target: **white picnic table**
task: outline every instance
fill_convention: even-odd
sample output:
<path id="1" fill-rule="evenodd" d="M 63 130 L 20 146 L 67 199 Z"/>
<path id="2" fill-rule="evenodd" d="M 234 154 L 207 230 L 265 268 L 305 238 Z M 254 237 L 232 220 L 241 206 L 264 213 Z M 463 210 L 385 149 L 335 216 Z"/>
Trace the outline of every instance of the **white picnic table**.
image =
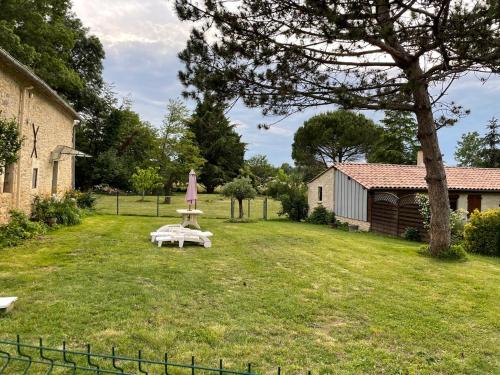
<path id="1" fill-rule="evenodd" d="M 196 210 L 182 209 L 177 209 L 176 212 L 182 216 L 182 221 L 181 226 L 183 227 L 192 226 L 198 229 L 201 229 L 198 223 L 198 216 L 202 215 L 203 211 L 195 209 Z"/>
<path id="2" fill-rule="evenodd" d="M 151 242 L 157 242 L 159 248 L 166 242 L 172 242 L 170 243 L 178 242 L 180 248 L 184 247 L 184 242 L 193 242 L 198 243 L 202 245 L 206 248 L 211 247 L 211 242 L 210 237 L 214 236 L 211 232 L 191 229 L 182 227 L 181 225 L 166 225 L 153 232 L 150 233 L 151 237 Z"/>

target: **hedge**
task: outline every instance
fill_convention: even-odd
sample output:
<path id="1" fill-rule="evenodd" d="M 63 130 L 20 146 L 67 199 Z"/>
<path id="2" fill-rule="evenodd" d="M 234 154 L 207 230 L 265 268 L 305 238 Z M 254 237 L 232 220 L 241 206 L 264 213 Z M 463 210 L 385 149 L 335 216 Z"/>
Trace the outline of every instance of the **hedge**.
<path id="1" fill-rule="evenodd" d="M 480 212 L 476 210 L 471 214 L 469 222 L 465 225 L 464 236 L 464 246 L 466 251 L 479 254 L 500 256 L 500 208 Z"/>

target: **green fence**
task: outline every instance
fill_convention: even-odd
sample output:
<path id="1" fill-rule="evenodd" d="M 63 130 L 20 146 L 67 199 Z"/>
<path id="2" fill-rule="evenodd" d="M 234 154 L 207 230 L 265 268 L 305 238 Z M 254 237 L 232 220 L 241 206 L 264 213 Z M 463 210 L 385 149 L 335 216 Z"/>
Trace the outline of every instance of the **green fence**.
<path id="1" fill-rule="evenodd" d="M 97 194 L 96 208 L 97 212 L 109 214 L 149 216 L 172 217 L 179 217 L 176 209 L 186 209 L 188 206 L 184 199 L 184 194 L 175 195 L 166 197 L 161 195 L 150 195 L 144 196 L 121 193 L 114 193 L 112 194 Z M 199 194 L 196 204 L 196 208 L 204 212 L 203 217 L 210 218 L 214 218 L 227 219 L 231 218 L 231 200 L 218 194 Z M 281 206 L 280 202 L 270 198 L 260 196 L 251 200 L 245 200 L 243 204 L 244 217 L 255 220 L 264 219 L 277 219 Z M 238 216 L 238 203 L 234 201 L 234 216 Z"/>
<path id="2" fill-rule="evenodd" d="M 196 363 L 195 356 L 191 357 L 191 363 L 184 364 L 171 361 L 167 353 L 164 354 L 162 360 L 156 360 L 146 359 L 141 350 L 133 357 L 120 355 L 113 346 L 109 354 L 99 354 L 92 352 L 91 347 L 88 343 L 85 350 L 73 350 L 68 348 L 67 343 L 63 342 L 60 348 L 49 347 L 43 344 L 42 338 L 37 344 L 23 343 L 18 335 L 15 341 L 0 340 L 0 374 L 82 374 L 86 373 L 101 374 L 127 374 L 131 375 L 144 374 L 161 374 L 176 375 L 187 374 L 196 375 L 209 374 L 258 375 L 252 368 L 252 364 L 248 364 L 244 370 L 233 370 L 225 368 L 221 359 L 216 367 L 204 366 Z M 277 367 L 275 374 L 282 374 L 281 368 Z M 310 370 L 306 373 L 311 375 Z"/>

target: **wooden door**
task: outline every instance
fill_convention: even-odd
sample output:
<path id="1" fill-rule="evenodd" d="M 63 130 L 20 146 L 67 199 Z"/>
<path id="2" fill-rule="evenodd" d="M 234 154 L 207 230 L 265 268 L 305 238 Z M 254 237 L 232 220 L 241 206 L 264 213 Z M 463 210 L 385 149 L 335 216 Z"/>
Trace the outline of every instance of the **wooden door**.
<path id="1" fill-rule="evenodd" d="M 470 215 L 475 209 L 479 209 L 477 210 L 481 211 L 481 204 L 482 196 L 478 194 L 469 194 L 468 197 L 468 207 L 467 209 Z"/>

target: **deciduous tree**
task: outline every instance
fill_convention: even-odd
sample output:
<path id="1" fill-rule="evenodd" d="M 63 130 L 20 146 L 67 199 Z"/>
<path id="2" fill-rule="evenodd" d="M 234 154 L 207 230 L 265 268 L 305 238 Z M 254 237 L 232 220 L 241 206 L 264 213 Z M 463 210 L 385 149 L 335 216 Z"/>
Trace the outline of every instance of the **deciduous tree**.
<path id="1" fill-rule="evenodd" d="M 498 72 L 500 65 L 500 6 L 498 1 L 488 0 L 472 2 L 448 0 L 337 0 L 314 1 L 284 0 L 242 0 L 237 3 L 211 0 L 176 0 L 177 13 L 181 19 L 199 22 L 192 32 L 186 49 L 179 55 L 187 67 L 179 75 L 184 84 L 193 88 L 187 93 L 193 96 L 212 89 L 225 98 L 241 98 L 249 107 L 263 107 L 264 113 L 287 114 L 313 106 L 336 104 L 346 108 L 407 111 L 415 113 L 418 125 L 418 137 L 423 151 L 432 216 L 430 250 L 435 255 L 450 247 L 449 205 L 446 175 L 437 136 L 437 127 L 453 123 L 454 116 L 462 114 L 461 108 L 453 103 L 440 106 L 451 83 L 468 71 Z M 440 110 L 450 111 L 434 116 Z"/>
<path id="2" fill-rule="evenodd" d="M 170 194 L 174 183 L 186 182 L 190 170 L 199 170 L 203 165 L 205 161 L 201 155 L 200 150 L 197 146 L 194 135 L 189 129 L 187 125 L 189 118 L 189 112 L 186 106 L 179 100 L 170 100 L 167 106 L 167 112 L 164 118 L 159 150 L 159 156 L 160 172 L 164 180 L 165 193 Z"/>
<path id="3" fill-rule="evenodd" d="M 229 197 L 234 198 L 238 201 L 239 209 L 239 213 L 238 217 L 243 219 L 243 199 L 252 199 L 256 196 L 257 192 L 253 187 L 250 179 L 245 177 L 239 177 L 228 183 L 223 186 L 222 191 L 222 195 Z"/>

